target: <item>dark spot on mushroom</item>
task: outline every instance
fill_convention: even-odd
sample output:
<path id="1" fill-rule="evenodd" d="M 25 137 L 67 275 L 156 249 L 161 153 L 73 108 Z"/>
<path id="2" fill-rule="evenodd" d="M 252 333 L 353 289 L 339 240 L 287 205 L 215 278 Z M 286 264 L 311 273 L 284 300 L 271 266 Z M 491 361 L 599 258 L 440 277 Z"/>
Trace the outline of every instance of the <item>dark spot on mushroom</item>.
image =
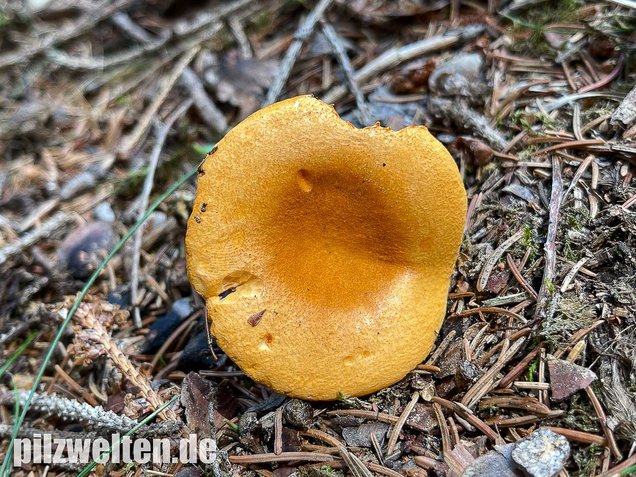
<path id="1" fill-rule="evenodd" d="M 205 175 L 205 171 L 203 170 L 202 166 L 199 166 L 197 170 L 198 176 L 202 176 Z"/>
<path id="2" fill-rule="evenodd" d="M 385 167 L 386 165 L 386 163 L 382 163 L 382 167 Z"/>
<path id="3" fill-rule="evenodd" d="M 231 287 L 227 289 L 218 294 L 219 299 L 222 300 L 228 296 L 236 291 L 237 287 Z"/>
<path id="4" fill-rule="evenodd" d="M 201 204 L 200 208 L 200 212 L 202 213 L 206 212 L 207 206 L 207 202 L 206 204 L 205 202 Z"/>
<path id="5" fill-rule="evenodd" d="M 201 223 L 201 218 L 198 216 L 194 216 L 194 218 L 195 222 L 200 223 Z"/>
<path id="6" fill-rule="evenodd" d="M 254 327 L 258 325 L 262 319 L 266 310 L 266 309 L 262 310 L 262 311 L 255 313 L 249 317 L 247 321 L 250 325 Z"/>
<path id="7" fill-rule="evenodd" d="M 215 146 L 208 152 L 207 156 L 208 154 L 208 156 L 213 154 L 217 151 L 218 147 L 216 146 Z"/>

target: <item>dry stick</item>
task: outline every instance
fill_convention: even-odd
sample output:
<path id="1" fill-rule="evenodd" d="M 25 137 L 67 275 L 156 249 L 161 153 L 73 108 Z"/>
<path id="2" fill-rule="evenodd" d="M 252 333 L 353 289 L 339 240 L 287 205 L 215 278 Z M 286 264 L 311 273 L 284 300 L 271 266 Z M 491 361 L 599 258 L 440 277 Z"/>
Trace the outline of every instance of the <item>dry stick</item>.
<path id="1" fill-rule="evenodd" d="M 549 215 L 548 231 L 544 247 L 545 253 L 545 259 L 544 272 L 541 286 L 539 291 L 534 320 L 542 320 L 548 317 L 546 310 L 549 301 L 554 288 L 554 284 L 557 257 L 556 254 L 556 242 L 562 198 L 563 184 L 561 169 L 561 162 L 557 157 L 553 156 L 552 161 L 552 186 Z"/>
<path id="2" fill-rule="evenodd" d="M 419 392 L 414 392 L 411 400 L 407 405 L 396 423 L 391 433 L 387 446 L 386 454 L 387 456 L 391 454 L 397 442 L 400 433 L 409 416 L 413 410 L 419 398 Z"/>
<path id="3" fill-rule="evenodd" d="M 590 139 L 586 140 L 579 140 L 564 142 L 538 150 L 530 154 L 531 157 L 542 155 L 551 152 L 562 149 L 577 148 L 586 148 L 589 146 L 603 145 L 606 144 L 606 141 L 599 139 Z"/>
<path id="4" fill-rule="evenodd" d="M 322 21 L 321 24 L 323 33 L 331 45 L 342 69 L 345 75 L 346 80 L 349 87 L 354 96 L 362 121 L 365 126 L 371 125 L 371 118 L 368 106 L 357 82 L 354 77 L 355 73 L 345 49 L 342 41 L 334 29 L 329 23 Z"/>
<path id="5" fill-rule="evenodd" d="M 442 443 L 442 450 L 445 455 L 451 450 L 450 441 L 450 435 L 448 427 L 440 405 L 434 401 L 433 406 L 434 412 L 439 425 Z"/>
<path id="6" fill-rule="evenodd" d="M 189 67 L 184 69 L 180 80 L 183 85 L 187 87 L 189 91 L 195 106 L 204 122 L 218 132 L 224 132 L 227 128 L 227 120 L 223 114 L 209 97 L 201 81 L 194 71 Z M 154 41 L 153 36 L 134 22 L 126 13 L 119 12 L 111 18 L 113 23 L 128 34 L 135 39 L 144 43 L 150 43 Z"/>
<path id="7" fill-rule="evenodd" d="M 314 8 L 295 32 L 294 39 L 290 45 L 282 61 L 271 86 L 262 105 L 264 107 L 276 101 L 283 89 L 302 47 L 303 44 L 312 33 L 318 21 L 332 2 L 332 0 L 320 0 Z"/>
<path id="8" fill-rule="evenodd" d="M 252 58 L 253 56 L 251 45 L 247 36 L 241 24 L 241 19 L 236 15 L 232 15 L 228 20 L 228 25 L 231 31 L 234 36 L 239 47 L 239 51 L 241 58 L 246 59 Z"/>
<path id="9" fill-rule="evenodd" d="M 188 88 L 195 107 L 198 111 L 201 118 L 205 123 L 217 132 L 222 133 L 226 131 L 228 127 L 227 120 L 222 112 L 209 97 L 200 79 L 191 68 L 186 68 L 183 72 L 180 80 L 182 84 Z"/>
<path id="10" fill-rule="evenodd" d="M 563 281 L 562 285 L 560 289 L 561 293 L 564 293 L 568 288 L 571 282 L 574 278 L 578 272 L 588 260 L 588 258 L 584 257 L 577 262 L 570 270 L 565 277 Z"/>
<path id="11" fill-rule="evenodd" d="M 80 394 L 83 400 L 92 406 L 97 406 L 99 405 L 95 397 L 91 394 L 74 380 L 71 376 L 66 373 L 63 368 L 56 364 L 54 368 L 56 372 L 61 378 L 64 381 L 77 393 Z"/>
<path id="12" fill-rule="evenodd" d="M 321 441 L 336 448 L 342 447 L 343 443 L 335 437 L 330 435 L 323 431 L 309 428 L 300 432 L 301 435 L 311 437 Z"/>
<path id="13" fill-rule="evenodd" d="M 614 80 L 619 74 L 623 67 L 625 57 L 621 55 L 614 69 L 606 76 L 593 83 L 586 86 L 580 89 L 578 93 L 584 93 L 598 89 L 604 86 Z"/>
<path id="14" fill-rule="evenodd" d="M 96 24 L 109 17 L 119 10 L 124 8 L 133 3 L 132 0 L 121 0 L 115 1 L 109 0 L 105 0 L 86 13 L 75 23 L 67 28 L 50 34 L 43 39 L 35 46 L 29 46 L 15 53 L 11 52 L 6 54 L 0 55 L 0 69 L 5 67 L 14 65 L 25 61 L 38 54 L 47 50 L 60 43 L 64 42 L 81 35 L 91 30 Z"/>
<path id="15" fill-rule="evenodd" d="M 469 316 L 476 314 L 485 313 L 500 314 L 514 318 L 522 322 L 522 323 L 526 323 L 527 321 L 524 317 L 518 314 L 506 309 L 498 307 L 478 307 L 480 308 L 469 309 L 449 316 L 449 318 L 459 318 Z"/>
<path id="16" fill-rule="evenodd" d="M 608 425 L 606 415 L 601 404 L 592 388 L 588 385 L 585 390 L 596 412 L 599 422 L 607 440 L 607 445 L 618 461 L 622 460 L 623 456 L 617 444 L 613 433 L 611 429 Z"/>
<path id="17" fill-rule="evenodd" d="M 545 426 L 545 428 L 549 429 L 556 433 L 560 434 L 575 442 L 586 444 L 595 444 L 603 446 L 607 445 L 606 439 L 600 436 L 593 434 L 581 431 L 565 428 L 549 426 Z"/>
<path id="18" fill-rule="evenodd" d="M 0 249 L 0 266 L 9 259 L 23 251 L 25 249 L 30 247 L 43 238 L 49 237 L 55 232 L 69 223 L 73 221 L 73 216 L 67 212 L 60 211 L 42 224 L 42 226 L 21 237 L 17 240 L 1 248 Z"/>
<path id="19" fill-rule="evenodd" d="M 436 97 L 428 97 L 428 110 L 433 116 L 444 119 L 449 119 L 460 128 L 468 130 L 485 140 L 493 149 L 500 151 L 504 151 L 509 144 L 507 140 L 498 130 L 491 126 L 490 121 L 480 113 L 469 107 L 465 102 Z"/>
<path id="20" fill-rule="evenodd" d="M 565 411 L 560 410 L 558 411 L 553 411 L 548 415 L 541 416 L 533 415 L 528 415 L 509 418 L 502 418 L 498 417 L 486 419 L 486 423 L 498 428 L 513 427 L 528 425 L 539 421 L 556 418 L 564 414 Z"/>
<path id="21" fill-rule="evenodd" d="M 183 102 L 166 120 L 165 124 L 160 124 L 156 127 L 157 135 L 155 144 L 148 162 L 147 174 L 145 178 L 139 204 L 139 218 L 144 215 L 148 206 L 149 198 L 154 182 L 154 177 L 165 141 L 172 126 L 177 119 L 183 115 L 192 104 L 192 98 Z M 134 323 L 137 328 L 141 328 L 142 324 L 138 303 L 138 294 L 140 253 L 143 235 L 143 227 L 141 227 L 135 232 L 133 244 L 133 251 L 131 269 L 131 302 L 133 306 L 133 313 Z"/>
<path id="22" fill-rule="evenodd" d="M 182 56 L 175 66 L 166 80 L 165 83 L 141 117 L 136 126 L 130 134 L 124 138 L 118 149 L 118 153 L 124 157 L 128 157 L 142 136 L 147 130 L 152 120 L 155 116 L 159 108 L 164 101 L 178 79 L 199 50 L 198 46 L 193 48 Z"/>
<path id="23" fill-rule="evenodd" d="M 62 51 L 51 50 L 47 51 L 47 55 L 50 60 L 68 68 L 84 70 L 101 70 L 114 66 L 128 64 L 138 58 L 161 49 L 171 40 L 175 38 L 179 40 L 177 47 L 182 51 L 186 51 L 209 39 L 222 29 L 223 25 L 219 20 L 223 17 L 248 4 L 251 0 L 237 0 L 212 12 L 201 15 L 196 21 L 181 27 L 177 26 L 173 28 L 170 35 L 158 39 L 154 39 L 140 48 L 136 46 L 127 50 L 105 57 L 73 57 Z M 194 39 L 188 39 L 192 34 Z"/>
<path id="24" fill-rule="evenodd" d="M 283 451 L 283 440 L 282 436 L 283 424 L 283 411 L 281 406 L 275 411 L 274 440 L 274 453 L 279 456 Z"/>
<path id="25" fill-rule="evenodd" d="M 523 236 L 525 230 L 523 226 L 494 250 L 490 255 L 484 264 L 480 273 L 476 286 L 477 291 L 483 291 L 487 283 L 491 273 L 497 262 L 504 253 L 509 248 Z"/>
<path id="26" fill-rule="evenodd" d="M 580 179 L 589 166 L 595 159 L 595 155 L 589 154 L 585 159 L 579 166 L 569 186 L 563 195 L 562 201 L 564 202 L 569 194 L 577 184 Z"/>
<path id="27" fill-rule="evenodd" d="M 390 68 L 420 56 L 445 48 L 458 44 L 461 41 L 469 40 L 477 36 L 483 31 L 482 27 L 466 29 L 464 32 L 436 36 L 425 39 L 393 49 L 387 51 L 368 63 L 356 72 L 354 76 L 355 81 L 359 84 L 376 75 Z M 324 95 L 323 100 L 328 103 L 334 103 L 342 98 L 346 93 L 348 89 L 344 86 L 336 86 L 330 90 Z"/>

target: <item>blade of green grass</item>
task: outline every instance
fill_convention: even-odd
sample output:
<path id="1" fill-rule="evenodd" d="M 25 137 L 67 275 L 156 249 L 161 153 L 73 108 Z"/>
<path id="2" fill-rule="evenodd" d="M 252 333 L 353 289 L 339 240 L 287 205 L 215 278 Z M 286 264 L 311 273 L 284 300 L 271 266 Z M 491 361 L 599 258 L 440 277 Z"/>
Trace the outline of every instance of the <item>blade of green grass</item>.
<path id="1" fill-rule="evenodd" d="M 47 366 L 68 324 L 81 303 L 96 280 L 102 271 L 113 257 L 123 246 L 126 242 L 159 206 L 163 201 L 173 193 L 182 185 L 196 174 L 197 168 L 195 167 L 176 182 L 154 202 L 150 205 L 147 211 L 115 246 L 103 260 L 88 280 L 76 299 L 60 327 L 49 347 L 46 355 L 39 369 L 29 394 L 18 419 L 15 422 L 3 464 L 0 470 L 0 476 L 5 477 L 9 477 L 10 463 L 12 460 L 12 454 L 16 438 L 20 428 L 26 417 L 29 406 L 45 372 Z"/>
<path id="2" fill-rule="evenodd" d="M 18 348 L 7 360 L 0 368 L 0 378 L 4 375 L 11 365 L 28 347 L 31 344 L 38 334 L 37 330 L 33 330 L 27 337 L 26 339 Z"/>
<path id="3" fill-rule="evenodd" d="M 131 436 L 155 417 L 162 411 L 180 398 L 180 395 L 176 395 L 169 401 L 165 403 L 151 414 L 122 436 L 118 438 L 108 450 L 99 455 L 100 462 L 105 457 L 112 453 L 112 447 L 118 445 L 124 437 Z M 90 473 L 97 465 L 98 461 L 93 461 L 85 467 L 82 470 L 76 477 L 84 477 Z"/>

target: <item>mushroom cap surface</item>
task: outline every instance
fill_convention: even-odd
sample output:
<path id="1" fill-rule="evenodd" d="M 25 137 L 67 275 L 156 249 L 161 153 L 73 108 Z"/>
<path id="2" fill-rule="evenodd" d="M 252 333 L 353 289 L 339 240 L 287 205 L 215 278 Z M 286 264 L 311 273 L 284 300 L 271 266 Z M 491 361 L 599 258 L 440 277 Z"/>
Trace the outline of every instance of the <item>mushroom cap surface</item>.
<path id="1" fill-rule="evenodd" d="M 186 254 L 189 278 L 196 291 L 205 298 L 211 330 L 221 348 L 248 376 L 280 393 L 311 400 L 333 400 L 342 395 L 364 396 L 399 381 L 428 355 L 434 343 L 445 314 L 449 282 L 462 237 L 466 211 L 466 195 L 456 164 L 446 149 L 421 125 L 395 131 L 378 126 L 358 129 L 341 119 L 332 107 L 308 95 L 281 101 L 252 114 L 227 134 L 199 168 L 198 189 L 187 231 Z"/>

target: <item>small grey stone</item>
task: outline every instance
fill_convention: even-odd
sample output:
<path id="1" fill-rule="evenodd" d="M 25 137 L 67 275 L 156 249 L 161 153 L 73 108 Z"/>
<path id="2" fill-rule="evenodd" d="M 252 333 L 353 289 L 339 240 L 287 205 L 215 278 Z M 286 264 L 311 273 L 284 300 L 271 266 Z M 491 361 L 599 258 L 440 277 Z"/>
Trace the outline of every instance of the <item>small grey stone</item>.
<path id="1" fill-rule="evenodd" d="M 490 451 L 477 459 L 464 470 L 463 477 L 519 477 L 522 475 L 519 471 L 515 469 L 514 462 L 508 457 L 497 451 Z"/>
<path id="2" fill-rule="evenodd" d="M 115 221 L 116 216 L 112 208 L 108 202 L 102 202 L 96 206 L 93 211 L 92 214 L 95 220 L 105 222 L 111 223 Z"/>
<path id="3" fill-rule="evenodd" d="M 557 474 L 562 469 L 570 454 L 570 447 L 567 439 L 563 436 L 545 428 L 540 428 L 516 443 L 512 452 L 512 459 L 529 475 L 533 477 L 551 477 Z"/>
<path id="4" fill-rule="evenodd" d="M 62 270 L 68 270 L 74 277 L 79 279 L 88 277 L 98 266 L 106 254 L 110 251 L 117 241 L 117 236 L 111 223 L 98 221 L 86 224 L 68 235 L 61 244 L 58 250 L 58 267 Z"/>
<path id="5" fill-rule="evenodd" d="M 313 407 L 308 403 L 299 399 L 291 399 L 283 405 L 283 416 L 288 424 L 292 426 L 304 428 L 309 426 L 311 424 L 313 417 Z"/>
<path id="6" fill-rule="evenodd" d="M 343 437 L 347 445 L 353 447 L 365 447 L 370 448 L 372 445 L 370 435 L 374 433 L 380 445 L 382 443 L 390 427 L 388 424 L 377 422 L 363 424 L 357 427 L 348 427 L 343 429 L 342 432 Z"/>

